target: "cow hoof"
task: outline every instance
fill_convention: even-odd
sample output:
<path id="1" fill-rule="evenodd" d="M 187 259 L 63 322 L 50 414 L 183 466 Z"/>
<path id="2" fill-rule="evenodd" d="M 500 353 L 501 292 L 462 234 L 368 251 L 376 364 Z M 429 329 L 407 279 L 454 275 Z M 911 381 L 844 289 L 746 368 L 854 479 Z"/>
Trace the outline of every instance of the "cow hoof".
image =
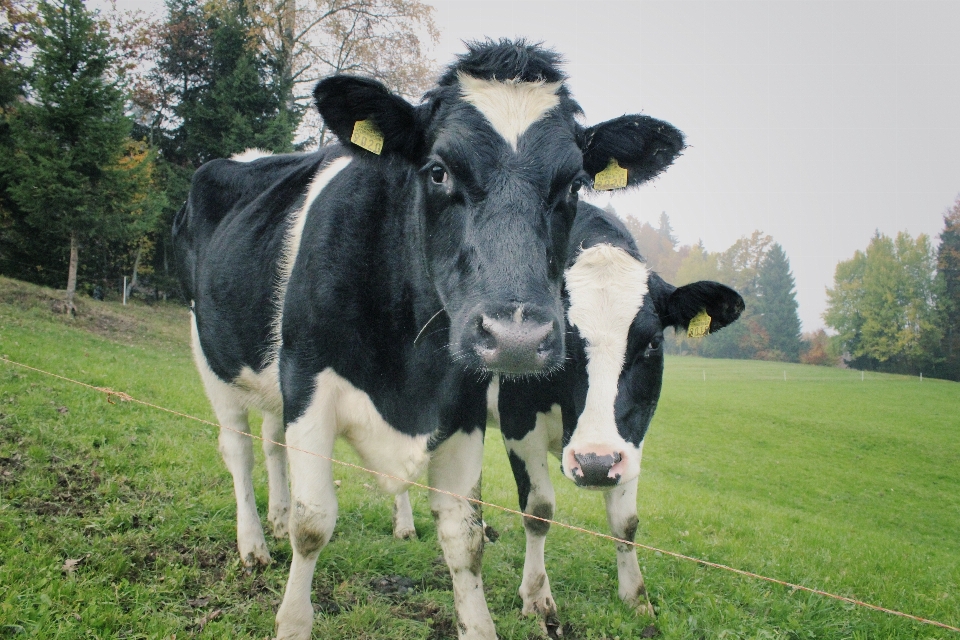
<path id="1" fill-rule="evenodd" d="M 401 540 L 416 540 L 418 537 L 416 530 L 413 528 L 400 527 L 394 529 L 394 537 Z"/>
<path id="2" fill-rule="evenodd" d="M 557 608 L 552 596 L 548 594 L 535 599 L 524 600 L 524 604 L 522 610 L 522 614 L 526 616 L 536 616 L 544 620 L 548 627 L 552 621 L 557 619 Z"/>
<path id="3" fill-rule="evenodd" d="M 257 545 L 251 550 L 245 553 L 241 552 L 241 562 L 246 569 L 252 569 L 258 566 L 267 566 L 271 564 L 272 559 L 265 545 L 265 544 Z"/>
<path id="4" fill-rule="evenodd" d="M 552 640 L 557 640 L 563 637 L 563 627 L 559 619 L 556 615 L 553 615 L 548 617 L 540 619 L 540 626 L 542 631 L 546 637 Z"/>
<path id="5" fill-rule="evenodd" d="M 656 614 L 653 605 L 648 601 L 637 601 L 635 600 L 631 602 L 627 602 L 627 604 L 633 607 L 638 616 L 647 616 L 652 618 L 656 618 Z"/>

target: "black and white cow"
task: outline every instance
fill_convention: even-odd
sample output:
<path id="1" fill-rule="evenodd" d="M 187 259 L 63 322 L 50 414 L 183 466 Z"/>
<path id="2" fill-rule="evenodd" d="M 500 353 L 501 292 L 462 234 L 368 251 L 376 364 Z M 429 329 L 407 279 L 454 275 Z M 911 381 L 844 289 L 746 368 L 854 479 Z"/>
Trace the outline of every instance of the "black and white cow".
<path id="1" fill-rule="evenodd" d="M 321 116 L 342 144 L 313 154 L 212 161 L 196 172 L 187 204 L 175 221 L 174 236 L 183 286 L 193 303 L 193 354 L 220 424 L 246 433 L 248 408 L 262 410 L 266 438 L 289 445 L 290 494 L 286 490 L 283 449 L 266 443 L 270 489 L 269 518 L 279 536 L 287 523 L 294 556 L 276 627 L 279 638 L 308 638 L 312 627 L 311 584 L 317 557 L 332 535 L 338 512 L 329 456 L 337 436 L 349 440 L 367 466 L 398 479 L 378 478 L 382 488 L 395 493 L 427 469 L 431 485 L 464 496 L 478 495 L 489 375 L 543 373 L 559 369 L 565 357 L 561 281 L 579 188 L 613 159 L 629 170 L 630 184 L 638 184 L 666 168 L 682 149 L 682 135 L 671 126 L 645 116 L 626 116 L 586 129 L 576 122 L 580 110 L 569 94 L 555 54 L 536 46 L 503 41 L 472 44 L 416 107 L 374 81 L 340 75 L 319 82 L 314 94 Z M 430 497 L 439 539 L 451 573 L 461 638 L 495 638 L 494 626 L 484 598 L 480 573 L 483 543 L 479 509 L 467 501 L 436 492 Z M 270 562 L 253 497 L 251 439 L 221 428 L 220 449 L 233 478 L 238 505 L 238 547 L 244 564 Z M 356 123 L 364 121 L 383 135 L 379 155 L 351 143 Z"/>
<path id="2" fill-rule="evenodd" d="M 615 216 L 581 202 L 571 234 L 565 281 L 567 316 L 567 361 L 563 370 L 544 377 L 511 378 L 500 375 L 499 390 L 492 384 L 489 399 L 491 417 L 499 421 L 523 512 L 538 518 L 552 519 L 556 502 L 547 464 L 550 452 L 561 460 L 562 473 L 580 487 L 604 491 L 609 526 L 614 537 L 633 542 L 637 524 L 637 486 L 644 438 L 659 400 L 663 370 L 663 333 L 669 327 L 686 331 L 692 318 L 704 310 L 711 318 L 709 330 L 713 332 L 735 321 L 744 309 L 743 299 L 735 291 L 719 283 L 703 281 L 675 288 L 647 269 L 629 232 Z M 539 614 L 549 621 L 557 613 L 544 563 L 545 537 L 551 525 L 535 518 L 524 518 L 526 553 L 520 590 L 525 614 Z M 621 543 L 616 546 L 620 598 L 643 614 L 653 614 L 639 567 L 635 547 Z M 395 502 L 395 536 L 411 536 L 412 524 L 408 497 L 402 493 Z"/>

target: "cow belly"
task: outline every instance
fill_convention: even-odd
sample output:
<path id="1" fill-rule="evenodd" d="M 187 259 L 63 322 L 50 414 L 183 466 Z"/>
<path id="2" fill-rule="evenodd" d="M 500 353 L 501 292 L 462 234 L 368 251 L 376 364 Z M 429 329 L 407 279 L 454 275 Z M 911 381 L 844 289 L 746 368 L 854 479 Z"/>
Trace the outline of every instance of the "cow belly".
<path id="1" fill-rule="evenodd" d="M 239 375 L 231 381 L 223 381 L 214 373 L 205 356 L 200 340 L 195 316 L 191 313 L 191 326 L 192 348 L 195 362 L 211 401 L 215 406 L 220 401 L 245 408 L 255 408 L 276 415 L 282 415 L 282 399 L 279 386 L 278 367 L 275 361 L 260 372 L 256 372 L 248 366 L 243 367 Z M 214 398 L 211 394 L 221 394 L 225 392 L 230 398 Z"/>
<path id="2" fill-rule="evenodd" d="M 366 467 L 385 475 L 376 475 L 379 486 L 388 493 L 397 493 L 406 490 L 406 483 L 415 480 L 425 472 L 429 461 L 428 445 L 429 435 L 410 436 L 399 431 L 385 421 L 367 394 L 354 386 L 331 368 L 327 368 L 317 376 L 315 399 L 325 397 L 330 398 L 336 407 L 337 435 L 345 438 L 359 454 Z"/>

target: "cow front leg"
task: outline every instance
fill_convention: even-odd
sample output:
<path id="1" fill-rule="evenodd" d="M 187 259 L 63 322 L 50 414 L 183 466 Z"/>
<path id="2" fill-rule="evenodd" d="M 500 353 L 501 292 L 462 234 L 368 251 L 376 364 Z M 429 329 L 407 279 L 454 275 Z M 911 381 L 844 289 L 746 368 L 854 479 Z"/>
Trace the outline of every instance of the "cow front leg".
<path id="1" fill-rule="evenodd" d="M 638 562 L 635 546 L 619 541 L 616 546 L 619 588 L 618 593 L 620 598 L 642 615 L 656 616 L 653 607 L 649 600 Z M 638 479 L 634 479 L 626 483 L 615 487 L 605 492 L 605 498 L 608 522 L 613 536 L 624 541 L 633 542 L 638 524 L 637 509 L 637 489 Z"/>
<path id="2" fill-rule="evenodd" d="M 311 602 L 311 588 L 316 562 L 321 549 L 330 541 L 337 518 L 338 506 L 329 458 L 332 454 L 335 435 L 335 423 L 312 414 L 322 413 L 314 406 L 288 427 L 287 435 L 291 491 L 293 504 L 289 519 L 289 532 L 293 555 L 283 600 L 277 614 L 276 625 L 278 640 L 306 640 L 310 638 L 314 614 Z"/>
<path id="3" fill-rule="evenodd" d="M 264 411 L 262 430 L 264 440 L 262 445 L 267 467 L 269 492 L 268 520 L 271 524 L 274 537 L 283 538 L 288 535 L 288 525 L 290 501 L 289 483 L 287 472 L 287 458 L 285 445 L 285 435 L 281 416 Z"/>
<path id="4" fill-rule="evenodd" d="M 484 597 L 481 572 L 484 536 L 480 505 L 439 492 L 431 492 L 431 509 L 437 525 L 437 535 L 452 577 L 456 612 L 458 617 L 458 636 L 460 640 L 490 640 L 496 638 L 495 628 Z M 476 428 L 471 434 L 457 432 L 437 448 L 429 462 L 430 486 L 459 495 L 479 499 L 483 444 L 483 432 Z"/>
<path id="5" fill-rule="evenodd" d="M 542 616 L 547 624 L 556 623 L 557 607 L 552 595 L 549 579 L 546 572 L 544 554 L 546 537 L 551 524 L 536 518 L 553 519 L 555 507 L 555 496 L 547 465 L 547 443 L 545 431 L 539 427 L 520 440 L 504 439 L 518 491 L 519 502 L 523 512 L 537 518 L 523 517 L 526 540 L 526 548 L 521 586 L 519 592 L 523 603 L 522 614 Z"/>
<path id="6" fill-rule="evenodd" d="M 417 539 L 417 534 L 414 523 L 411 504 L 409 495 L 409 491 L 404 491 L 395 497 L 393 512 L 393 532 L 395 537 L 399 539 Z"/>

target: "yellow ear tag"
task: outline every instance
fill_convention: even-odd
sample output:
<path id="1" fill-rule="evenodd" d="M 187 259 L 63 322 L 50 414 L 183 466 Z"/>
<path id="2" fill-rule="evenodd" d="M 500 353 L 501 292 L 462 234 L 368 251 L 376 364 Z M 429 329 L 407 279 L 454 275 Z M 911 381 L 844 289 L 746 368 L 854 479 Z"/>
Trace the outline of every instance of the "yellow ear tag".
<path id="1" fill-rule="evenodd" d="M 372 120 L 356 121 L 351 138 L 352 143 L 362 148 L 375 154 L 380 155 L 383 149 L 384 139 L 383 135 Z"/>
<path id="2" fill-rule="evenodd" d="M 688 337 L 693 338 L 701 338 L 705 336 L 709 333 L 711 322 L 711 317 L 707 314 L 705 310 L 703 310 L 691 320 L 688 329 Z"/>
<path id="3" fill-rule="evenodd" d="M 627 186 L 628 174 L 627 169 L 620 167 L 616 159 L 612 158 L 607 167 L 595 176 L 593 188 L 597 191 L 619 189 Z"/>

